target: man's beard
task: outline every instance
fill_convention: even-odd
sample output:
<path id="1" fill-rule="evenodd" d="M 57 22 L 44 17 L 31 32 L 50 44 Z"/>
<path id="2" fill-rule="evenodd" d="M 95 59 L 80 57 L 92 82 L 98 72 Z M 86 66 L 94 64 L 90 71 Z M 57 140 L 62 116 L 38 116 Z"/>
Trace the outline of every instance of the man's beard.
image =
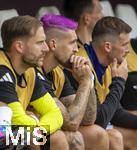
<path id="1" fill-rule="evenodd" d="M 60 59 L 56 58 L 59 64 L 66 68 L 71 69 L 72 69 L 72 63 L 70 63 L 70 59 L 69 58 L 66 62 L 62 62 Z"/>
<path id="2" fill-rule="evenodd" d="M 38 67 L 38 64 L 34 63 L 34 62 L 24 58 L 23 57 L 23 61 L 26 66 L 31 67 Z"/>

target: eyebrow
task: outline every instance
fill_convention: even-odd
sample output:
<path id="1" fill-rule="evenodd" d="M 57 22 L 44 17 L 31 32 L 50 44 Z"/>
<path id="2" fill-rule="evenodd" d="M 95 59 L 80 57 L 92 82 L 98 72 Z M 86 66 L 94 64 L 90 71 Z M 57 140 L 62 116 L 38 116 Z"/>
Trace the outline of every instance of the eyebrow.
<path id="1" fill-rule="evenodd" d="M 126 42 L 122 45 L 127 45 L 130 41 Z"/>
<path id="2" fill-rule="evenodd" d="M 76 39 L 73 40 L 69 43 L 73 43 L 77 41 L 77 37 Z"/>

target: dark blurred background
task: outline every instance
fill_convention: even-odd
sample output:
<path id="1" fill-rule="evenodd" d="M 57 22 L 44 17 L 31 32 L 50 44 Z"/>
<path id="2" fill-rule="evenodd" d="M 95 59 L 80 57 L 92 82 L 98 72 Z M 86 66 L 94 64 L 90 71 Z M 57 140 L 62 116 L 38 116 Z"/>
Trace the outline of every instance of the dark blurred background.
<path id="1" fill-rule="evenodd" d="M 63 0 L 0 0 L 0 10 L 7 9 L 15 8 L 21 16 L 22 15 L 26 15 L 26 14 L 30 15 L 35 16 L 38 10 L 41 6 L 49 6 L 53 5 L 57 6 L 57 7 L 60 11 L 61 12 L 62 12 L 62 8 Z M 116 4 L 120 4 L 118 3 L 125 4 L 129 4 L 133 6 L 135 9 L 137 13 L 137 1 L 135 0 L 109 0 L 112 5 L 113 8 L 115 8 Z"/>
<path id="2" fill-rule="evenodd" d="M 38 10 L 41 6 L 47 6 L 54 5 L 58 7 L 60 11 L 62 8 L 62 6 L 63 0 L 0 0 L 0 10 L 8 9 L 12 9 L 13 8 L 17 10 L 20 15 L 27 15 L 25 14 L 35 16 Z"/>

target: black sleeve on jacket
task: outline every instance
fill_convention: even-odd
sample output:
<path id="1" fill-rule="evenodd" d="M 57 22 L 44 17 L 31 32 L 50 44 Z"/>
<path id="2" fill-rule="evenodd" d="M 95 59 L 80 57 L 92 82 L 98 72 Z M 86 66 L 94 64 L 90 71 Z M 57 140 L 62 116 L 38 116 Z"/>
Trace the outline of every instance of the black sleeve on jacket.
<path id="1" fill-rule="evenodd" d="M 65 82 L 61 93 L 60 98 L 63 97 L 75 94 L 75 92 L 69 80 L 66 75 L 67 74 L 64 74 L 65 78 Z"/>
<path id="2" fill-rule="evenodd" d="M 130 40 L 131 44 L 132 47 L 136 54 L 137 54 L 137 38 L 133 39 Z"/>
<path id="3" fill-rule="evenodd" d="M 45 87 L 45 84 L 46 80 L 42 74 L 35 68 L 36 77 L 35 82 L 35 84 L 33 92 L 31 99 L 31 101 L 33 101 L 45 95 L 48 91 L 46 87 L 48 86 Z"/>
<path id="4" fill-rule="evenodd" d="M 133 129 L 137 129 L 137 116 L 132 114 L 128 112 L 124 109 L 123 109 L 121 105 L 119 103 L 119 107 L 116 111 L 111 121 L 112 124 L 116 126 L 121 127 Z"/>
<path id="5" fill-rule="evenodd" d="M 79 83 L 78 85 L 78 83 L 74 78 L 71 72 L 66 69 L 63 70 L 65 74 L 69 80 L 71 85 L 75 91 L 77 91 Z"/>
<path id="6" fill-rule="evenodd" d="M 6 66 L 2 65 L 0 65 L 0 101 L 1 101 L 8 104 L 9 103 L 18 101 L 18 96 L 17 96 L 15 83 L 15 81 L 16 83 L 15 78 L 11 70 L 9 70 Z"/>
<path id="7" fill-rule="evenodd" d="M 137 116 L 131 114 L 125 111 L 120 105 L 120 101 L 122 97 L 125 87 L 125 80 L 122 78 L 118 77 L 114 77 L 112 80 L 112 83 L 109 88 L 110 90 L 109 94 L 107 95 L 105 100 L 104 103 L 100 104 L 100 103 L 97 95 L 97 99 L 97 118 L 95 122 L 97 124 L 103 127 L 104 128 L 106 128 L 109 122 L 113 122 L 111 123 L 120 127 L 134 128 L 136 127 L 137 129 Z M 71 72 L 65 70 L 65 74 L 66 73 L 68 77 L 71 82 L 71 83 L 75 90 L 77 90 L 78 84 L 76 81 L 72 76 Z M 97 94 L 98 96 L 97 92 L 96 90 L 96 96 Z"/>
<path id="8" fill-rule="evenodd" d="M 103 127 L 104 128 L 106 128 L 108 124 L 111 120 L 119 106 L 119 103 L 124 91 L 125 85 L 125 80 L 122 78 L 118 77 L 114 77 L 112 80 L 112 82 L 109 88 L 110 90 L 109 94 L 107 95 L 105 100 L 104 103 L 100 104 L 98 99 L 97 115 L 97 118 L 95 123 Z"/>

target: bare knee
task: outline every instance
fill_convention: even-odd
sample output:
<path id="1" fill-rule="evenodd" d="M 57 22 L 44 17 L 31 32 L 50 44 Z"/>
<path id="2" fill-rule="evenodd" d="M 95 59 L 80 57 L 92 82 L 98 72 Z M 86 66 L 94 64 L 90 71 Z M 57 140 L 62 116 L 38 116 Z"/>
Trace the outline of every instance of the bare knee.
<path id="1" fill-rule="evenodd" d="M 81 128 L 79 129 L 81 133 L 82 133 L 84 138 L 85 144 L 86 149 L 90 150 L 92 146 L 92 149 L 98 149 L 107 150 L 109 146 L 109 140 L 107 132 L 101 127 L 97 125 L 93 125 L 91 126 L 81 126 Z"/>
<path id="2" fill-rule="evenodd" d="M 97 125 L 95 125 L 91 126 L 92 129 L 91 134 L 92 138 L 96 139 L 94 140 L 103 139 L 101 140 L 107 139 L 108 141 L 108 135 L 106 131 L 107 130 L 105 130 L 101 127 Z"/>
<path id="3" fill-rule="evenodd" d="M 113 140 L 119 141 L 123 141 L 123 136 L 122 135 L 118 130 L 114 129 L 109 129 L 111 130 L 107 130 L 110 138 Z"/>
<path id="4" fill-rule="evenodd" d="M 124 148 L 123 143 L 123 137 L 121 133 L 117 130 L 115 129 L 106 130 L 108 131 L 110 145 L 110 149 L 114 150 L 112 149 L 117 150 L 118 149 L 119 150 L 123 150 L 123 146 Z"/>
<path id="5" fill-rule="evenodd" d="M 74 132 L 65 132 L 65 134 L 69 143 L 70 149 L 73 150 L 84 150 L 84 142 L 82 134 L 78 131 Z"/>
<path id="6" fill-rule="evenodd" d="M 120 131 L 123 136 L 124 145 L 124 149 L 128 149 L 132 150 L 137 149 L 137 141 L 136 143 L 137 135 L 137 130 L 131 129 L 122 128 L 118 127 L 115 127 L 116 129 Z"/>
<path id="7" fill-rule="evenodd" d="M 81 145 L 84 149 L 84 142 L 82 134 L 78 131 L 77 131 L 75 132 L 74 132 L 73 136 L 72 145 L 75 146 L 75 145 L 79 147 L 81 147 Z"/>
<path id="8" fill-rule="evenodd" d="M 68 150 L 69 148 L 67 140 L 65 135 L 63 131 L 57 130 L 59 131 L 57 131 L 53 134 L 50 136 L 50 146 L 51 150 Z"/>

